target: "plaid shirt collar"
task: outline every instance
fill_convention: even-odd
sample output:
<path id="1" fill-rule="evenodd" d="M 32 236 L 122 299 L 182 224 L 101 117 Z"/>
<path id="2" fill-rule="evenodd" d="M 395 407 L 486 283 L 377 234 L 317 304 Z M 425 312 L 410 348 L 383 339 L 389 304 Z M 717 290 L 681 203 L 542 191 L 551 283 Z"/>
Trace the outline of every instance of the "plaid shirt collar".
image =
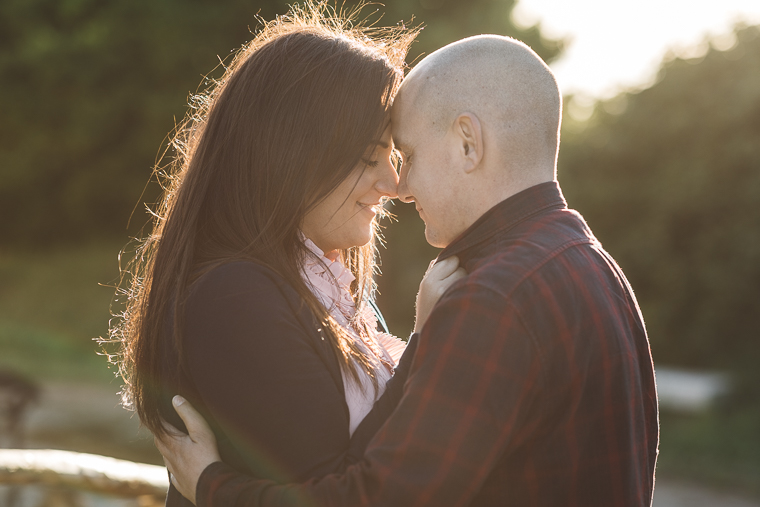
<path id="1" fill-rule="evenodd" d="M 510 229 L 532 216 L 550 209 L 562 209 L 568 207 L 557 181 L 551 181 L 533 186 L 518 193 L 506 199 L 493 207 L 484 214 L 439 254 L 437 261 L 453 256 L 458 256 L 460 263 L 467 271 L 471 271 L 474 262 L 485 243 L 489 242 L 494 236 Z"/>

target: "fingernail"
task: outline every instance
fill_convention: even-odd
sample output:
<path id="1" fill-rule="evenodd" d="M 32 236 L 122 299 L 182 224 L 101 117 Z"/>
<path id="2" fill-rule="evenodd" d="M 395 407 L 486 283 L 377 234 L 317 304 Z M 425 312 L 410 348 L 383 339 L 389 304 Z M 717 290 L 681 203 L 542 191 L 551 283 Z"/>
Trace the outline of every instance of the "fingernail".
<path id="1" fill-rule="evenodd" d="M 173 397 L 172 401 L 174 406 L 177 407 L 183 404 L 186 400 L 182 397 L 178 395 L 177 395 Z"/>

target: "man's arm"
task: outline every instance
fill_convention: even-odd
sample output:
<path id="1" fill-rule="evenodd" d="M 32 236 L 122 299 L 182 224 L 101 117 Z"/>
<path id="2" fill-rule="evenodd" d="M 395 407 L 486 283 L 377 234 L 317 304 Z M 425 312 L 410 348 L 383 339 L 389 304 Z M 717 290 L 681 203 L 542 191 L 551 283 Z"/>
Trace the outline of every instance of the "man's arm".
<path id="1" fill-rule="evenodd" d="M 462 283 L 446 295 L 435 309 L 420 338 L 419 346 L 401 404 L 370 444 L 364 460 L 348 468 L 345 474 L 334 474 L 299 485 L 277 485 L 271 482 L 245 478 L 219 462 L 209 466 L 200 477 L 197 490 L 198 507 L 265 506 L 296 506 L 307 497 L 317 505 L 424 506 L 467 505 L 478 491 L 496 462 L 508 446 L 518 445 L 526 436 L 534 394 L 542 382 L 542 365 L 536 344 L 515 311 L 502 296 L 474 284 Z"/>

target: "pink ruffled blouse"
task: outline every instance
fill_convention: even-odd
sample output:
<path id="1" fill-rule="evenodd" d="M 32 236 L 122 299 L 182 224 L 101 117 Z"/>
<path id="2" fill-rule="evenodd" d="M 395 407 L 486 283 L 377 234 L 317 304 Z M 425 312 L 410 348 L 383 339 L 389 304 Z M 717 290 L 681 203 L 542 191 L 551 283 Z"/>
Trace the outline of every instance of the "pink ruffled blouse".
<path id="1" fill-rule="evenodd" d="M 378 382 L 378 390 L 373 389 L 370 375 L 359 367 L 361 386 L 341 372 L 350 416 L 349 431 L 351 435 L 363 419 L 372 408 L 376 400 L 384 391 L 386 382 L 390 379 L 391 373 L 383 363 L 397 365 L 406 345 L 403 341 L 389 334 L 377 331 L 377 319 L 372 309 L 368 306 L 364 306 L 360 319 L 367 323 L 371 333 L 368 338 L 373 342 L 371 347 L 366 344 L 350 324 L 349 320 L 355 317 L 357 310 L 350 292 L 350 285 L 356 278 L 337 258 L 330 259 L 309 238 L 304 238 L 304 243 L 314 255 L 308 256 L 303 265 L 302 276 L 307 285 L 336 321 L 348 331 L 360 349 L 365 352 L 374 368 L 373 374 Z"/>

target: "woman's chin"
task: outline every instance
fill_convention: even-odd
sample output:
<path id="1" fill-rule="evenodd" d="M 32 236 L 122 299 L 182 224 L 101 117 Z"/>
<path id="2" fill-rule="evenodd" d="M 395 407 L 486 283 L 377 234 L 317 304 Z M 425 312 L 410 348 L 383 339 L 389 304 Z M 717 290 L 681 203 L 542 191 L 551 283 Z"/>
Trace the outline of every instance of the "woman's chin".
<path id="1" fill-rule="evenodd" d="M 372 235 L 371 231 L 365 231 L 353 235 L 349 238 L 347 238 L 344 249 L 355 247 L 361 247 L 369 244 L 372 239 Z"/>

